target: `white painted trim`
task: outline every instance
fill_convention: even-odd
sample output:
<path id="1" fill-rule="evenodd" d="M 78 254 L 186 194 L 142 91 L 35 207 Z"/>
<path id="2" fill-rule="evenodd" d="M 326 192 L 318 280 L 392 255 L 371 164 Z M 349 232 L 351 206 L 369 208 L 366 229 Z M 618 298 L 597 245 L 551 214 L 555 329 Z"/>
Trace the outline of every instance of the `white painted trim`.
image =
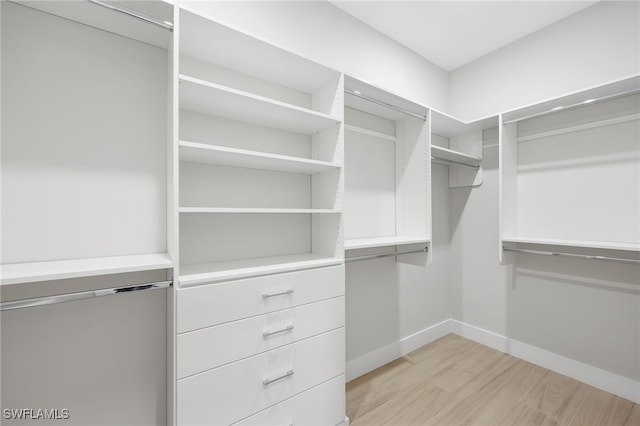
<path id="1" fill-rule="evenodd" d="M 523 343 L 484 329 L 452 319 L 450 320 L 452 332 L 456 334 L 469 339 L 561 374 L 565 375 L 579 381 L 640 404 L 640 382 L 621 376 L 555 353 Z"/>
<path id="2" fill-rule="evenodd" d="M 410 335 L 390 344 L 384 346 L 357 358 L 346 362 L 346 382 L 350 381 L 403 356 L 416 349 L 450 333 L 451 331 L 451 320 L 446 320 Z"/>

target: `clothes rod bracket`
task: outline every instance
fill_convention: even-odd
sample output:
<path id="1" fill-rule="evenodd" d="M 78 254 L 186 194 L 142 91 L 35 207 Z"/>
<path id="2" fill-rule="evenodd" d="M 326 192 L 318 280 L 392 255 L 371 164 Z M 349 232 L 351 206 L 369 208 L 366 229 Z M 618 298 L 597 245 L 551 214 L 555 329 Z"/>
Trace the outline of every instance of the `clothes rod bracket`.
<path id="1" fill-rule="evenodd" d="M 165 288 L 172 287 L 173 281 L 160 281 L 156 282 L 120 287 L 94 290 L 56 295 L 5 302 L 0 303 L 0 311 L 18 309 L 39 306 L 54 304 L 70 301 L 87 299 L 123 293 L 135 292 L 144 290 Z"/>
<path id="2" fill-rule="evenodd" d="M 352 257 L 345 258 L 345 262 L 352 262 L 361 261 L 386 257 L 403 255 L 407 254 L 424 253 L 428 253 L 428 246 L 421 249 L 406 251 L 397 251 L 389 253 L 367 255 Z"/>
<path id="3" fill-rule="evenodd" d="M 535 250 L 527 249 L 511 248 L 503 246 L 503 251 L 531 254 L 551 256 L 556 256 L 576 258 L 592 260 L 611 261 L 636 264 L 640 264 L 640 260 L 613 257 L 605 256 L 589 255 L 579 254 L 560 252 L 551 251 Z"/>
<path id="4" fill-rule="evenodd" d="M 375 99 L 349 89 L 345 89 L 345 93 L 358 97 L 365 100 L 379 105 L 387 108 L 422 120 L 423 121 L 427 120 L 426 116 L 421 115 L 395 106 L 391 104 Z"/>
<path id="5" fill-rule="evenodd" d="M 113 3 L 109 1 L 101 0 L 87 0 L 92 3 L 136 18 L 161 27 L 170 30 L 168 31 L 173 31 L 173 25 L 171 22 L 165 21 L 158 19 L 137 11 L 128 8 L 118 4 Z"/>

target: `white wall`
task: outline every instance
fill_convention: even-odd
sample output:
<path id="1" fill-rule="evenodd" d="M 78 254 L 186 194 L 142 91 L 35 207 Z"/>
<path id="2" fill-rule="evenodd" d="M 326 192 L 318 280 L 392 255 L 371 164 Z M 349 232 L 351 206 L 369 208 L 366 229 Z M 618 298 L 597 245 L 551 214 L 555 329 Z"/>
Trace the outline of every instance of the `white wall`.
<path id="1" fill-rule="evenodd" d="M 494 114 L 608 82 L 621 79 L 640 72 L 640 2 L 603 1 L 594 5 L 460 68 L 451 72 L 449 78 L 449 113 L 466 121 Z"/>
<path id="2" fill-rule="evenodd" d="M 222 23 L 247 32 L 302 56 L 315 61 L 415 102 L 429 105 L 440 110 L 447 110 L 447 83 L 448 75 L 445 71 L 325 1 L 221 1 L 209 2 L 187 1 L 181 3 Z"/>

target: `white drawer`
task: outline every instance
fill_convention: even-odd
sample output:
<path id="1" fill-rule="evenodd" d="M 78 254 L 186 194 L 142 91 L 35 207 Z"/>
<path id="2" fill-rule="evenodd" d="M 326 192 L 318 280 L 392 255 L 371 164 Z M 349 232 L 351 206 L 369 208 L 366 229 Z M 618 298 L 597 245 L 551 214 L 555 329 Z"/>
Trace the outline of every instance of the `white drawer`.
<path id="1" fill-rule="evenodd" d="M 236 426 L 278 426 L 287 425 L 324 426 L 337 425 L 344 421 L 346 413 L 345 400 L 345 376 L 341 375 L 335 378 L 264 410 L 233 425 Z"/>
<path id="2" fill-rule="evenodd" d="M 179 425 L 226 425 L 236 422 L 325 381 L 343 374 L 345 366 L 345 350 L 344 327 L 288 345 L 187 378 L 178 380 L 177 387 L 177 419 Z M 274 382 L 265 384 L 265 380 Z"/>
<path id="3" fill-rule="evenodd" d="M 345 320 L 344 296 L 343 296 L 270 313 L 181 334 L 177 338 L 177 370 L 178 378 L 182 378 L 297 341 L 344 326 Z M 272 333 L 265 336 L 263 333 Z"/>
<path id="4" fill-rule="evenodd" d="M 207 285 L 177 290 L 177 332 L 181 333 L 296 306 L 321 300 L 344 295 L 344 266 L 339 266 L 314 269 Z"/>

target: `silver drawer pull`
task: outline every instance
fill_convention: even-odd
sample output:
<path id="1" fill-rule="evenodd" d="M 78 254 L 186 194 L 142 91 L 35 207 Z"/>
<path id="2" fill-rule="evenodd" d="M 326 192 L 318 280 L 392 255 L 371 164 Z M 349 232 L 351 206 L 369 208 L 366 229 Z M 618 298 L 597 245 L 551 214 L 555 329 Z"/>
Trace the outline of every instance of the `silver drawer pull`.
<path id="1" fill-rule="evenodd" d="M 276 331 L 270 332 L 263 332 L 263 337 L 268 337 L 273 335 L 291 331 L 292 329 L 293 331 L 294 327 L 293 325 L 288 325 L 288 326 L 282 329 Z"/>
<path id="2" fill-rule="evenodd" d="M 274 379 L 264 379 L 263 382 L 263 386 L 266 386 L 271 384 L 277 381 L 284 379 L 293 375 L 294 373 L 294 371 L 292 370 L 288 370 L 285 374 L 281 376 Z"/>
<path id="3" fill-rule="evenodd" d="M 283 292 L 277 293 L 267 294 L 263 294 L 262 297 L 266 299 L 267 298 L 279 296 L 288 295 L 293 293 L 295 291 L 291 289 Z"/>

